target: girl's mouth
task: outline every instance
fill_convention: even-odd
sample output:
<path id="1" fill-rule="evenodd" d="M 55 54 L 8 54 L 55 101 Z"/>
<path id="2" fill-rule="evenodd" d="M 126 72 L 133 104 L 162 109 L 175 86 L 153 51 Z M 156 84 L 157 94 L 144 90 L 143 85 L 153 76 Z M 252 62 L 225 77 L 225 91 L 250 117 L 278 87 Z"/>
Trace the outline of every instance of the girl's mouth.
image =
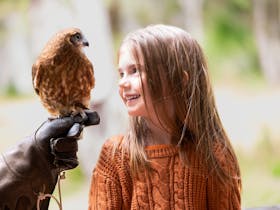
<path id="1" fill-rule="evenodd" d="M 134 95 L 126 95 L 124 98 L 126 102 L 127 105 L 131 105 L 135 103 L 133 102 L 137 102 L 135 101 L 140 98 L 141 95 L 140 94 L 136 94 Z"/>
<path id="2" fill-rule="evenodd" d="M 131 101 L 136 99 L 140 97 L 139 93 L 138 95 L 133 95 L 127 96 L 125 97 L 127 101 Z"/>

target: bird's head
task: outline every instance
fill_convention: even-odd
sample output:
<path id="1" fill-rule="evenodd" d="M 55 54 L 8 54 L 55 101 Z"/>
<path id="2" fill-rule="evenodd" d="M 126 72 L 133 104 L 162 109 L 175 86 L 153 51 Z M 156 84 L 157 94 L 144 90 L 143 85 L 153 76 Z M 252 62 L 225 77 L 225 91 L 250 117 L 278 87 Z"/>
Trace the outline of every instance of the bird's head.
<path id="1" fill-rule="evenodd" d="M 67 35 L 66 34 L 69 43 L 74 46 L 78 48 L 83 48 L 81 47 L 89 46 L 89 43 L 81 31 L 81 30 L 74 28 L 75 29 L 71 29 Z"/>

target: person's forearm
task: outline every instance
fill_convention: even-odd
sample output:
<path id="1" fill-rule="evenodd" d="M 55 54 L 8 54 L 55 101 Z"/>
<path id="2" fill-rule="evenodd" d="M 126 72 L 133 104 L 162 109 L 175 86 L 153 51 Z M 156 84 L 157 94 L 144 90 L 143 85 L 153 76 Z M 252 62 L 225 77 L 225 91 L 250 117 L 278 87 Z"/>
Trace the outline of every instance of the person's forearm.
<path id="1" fill-rule="evenodd" d="M 56 184 L 58 172 L 49 160 L 48 154 L 45 151 L 41 150 L 37 147 L 33 137 L 28 137 L 7 152 L 1 155 L 0 160 L 0 209 L 5 209 L 6 206 L 9 209 L 35 209 L 39 193 L 52 193 Z M 41 209 L 48 209 L 49 198 L 41 202 Z"/>
<path id="2" fill-rule="evenodd" d="M 52 194 L 56 184 L 58 175 L 61 171 L 73 169 L 78 166 L 78 161 L 76 153 L 78 150 L 78 145 L 77 141 L 79 140 L 84 127 L 84 126 L 97 125 L 100 121 L 98 113 L 88 110 L 85 111 L 87 117 L 85 119 L 78 115 L 53 119 L 45 121 L 36 131 L 34 135 L 25 139 L 16 145 L 16 146 L 0 156 L 0 209 L 19 210 L 35 210 L 37 205 L 38 195 Z M 47 199 L 40 201 L 40 210 L 48 209 L 49 197 Z"/>

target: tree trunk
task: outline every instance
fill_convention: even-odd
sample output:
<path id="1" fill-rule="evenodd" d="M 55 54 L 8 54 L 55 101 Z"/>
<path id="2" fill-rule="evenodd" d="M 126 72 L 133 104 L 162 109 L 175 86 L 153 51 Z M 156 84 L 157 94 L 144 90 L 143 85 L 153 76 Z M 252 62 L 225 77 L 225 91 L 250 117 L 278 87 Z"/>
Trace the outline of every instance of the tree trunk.
<path id="1" fill-rule="evenodd" d="M 203 42 L 203 36 L 204 32 L 203 27 L 203 0 L 180 0 L 180 3 L 182 7 L 185 19 L 185 25 L 188 32 L 196 39 L 201 42 Z"/>
<path id="2" fill-rule="evenodd" d="M 253 0 L 254 10 L 254 25 L 259 55 L 260 61 L 261 66 L 264 74 L 269 84 L 273 85 L 280 83 L 280 0 Z"/>

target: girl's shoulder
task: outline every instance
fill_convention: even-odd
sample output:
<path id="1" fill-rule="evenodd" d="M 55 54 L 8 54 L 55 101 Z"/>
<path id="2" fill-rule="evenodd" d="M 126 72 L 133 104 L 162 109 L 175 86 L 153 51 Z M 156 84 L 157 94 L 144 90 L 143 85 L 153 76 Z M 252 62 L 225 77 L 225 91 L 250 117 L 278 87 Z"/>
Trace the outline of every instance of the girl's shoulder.
<path id="1" fill-rule="evenodd" d="M 124 144 L 124 135 L 115 135 L 106 140 L 103 145 L 101 151 L 100 155 L 102 156 L 109 157 L 114 159 L 117 157 L 125 155 Z"/>
<path id="2" fill-rule="evenodd" d="M 118 136 L 114 136 L 106 140 L 103 145 L 101 151 L 99 155 L 99 158 L 96 165 L 94 170 L 96 174 L 97 173 L 102 174 L 106 176 L 110 175 L 110 177 L 115 178 L 117 179 L 117 175 L 119 170 L 126 170 L 127 167 L 128 169 L 128 161 L 122 147 L 124 135 L 118 135 Z"/>
<path id="3" fill-rule="evenodd" d="M 222 162 L 227 161 L 225 160 L 231 159 L 232 154 L 233 150 L 231 146 L 232 145 L 228 145 L 230 144 L 226 142 L 215 141 L 213 144 L 213 152 L 217 160 L 221 161 Z"/>
<path id="4" fill-rule="evenodd" d="M 216 160 L 220 168 L 224 171 L 231 174 L 235 174 L 238 170 L 239 166 L 238 167 L 238 162 L 236 156 L 236 155 L 232 147 L 229 142 L 224 143 L 222 142 L 216 141 L 213 146 L 213 152 Z"/>
<path id="5" fill-rule="evenodd" d="M 110 150 L 114 149 L 117 150 L 122 149 L 123 145 L 123 143 L 124 135 L 119 134 L 121 135 L 116 135 L 111 137 L 105 141 L 102 147 L 102 151 L 105 150 Z"/>

